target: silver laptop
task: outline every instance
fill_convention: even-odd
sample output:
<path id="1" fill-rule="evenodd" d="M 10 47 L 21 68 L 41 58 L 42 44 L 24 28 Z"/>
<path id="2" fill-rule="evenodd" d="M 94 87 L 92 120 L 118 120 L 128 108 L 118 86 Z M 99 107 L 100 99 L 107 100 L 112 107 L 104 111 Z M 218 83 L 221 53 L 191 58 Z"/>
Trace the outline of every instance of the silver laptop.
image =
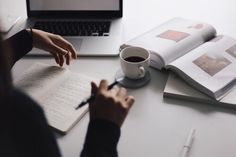
<path id="1" fill-rule="evenodd" d="M 77 51 L 78 56 L 117 56 L 119 52 L 119 47 L 121 43 L 122 35 L 122 22 L 121 18 L 123 13 L 122 0 L 27 0 L 27 13 L 28 17 L 26 27 L 30 27 L 61 35 L 65 38 L 72 43 Z M 34 55 L 47 55 L 47 53 L 40 51 L 33 51 L 29 54 Z"/>

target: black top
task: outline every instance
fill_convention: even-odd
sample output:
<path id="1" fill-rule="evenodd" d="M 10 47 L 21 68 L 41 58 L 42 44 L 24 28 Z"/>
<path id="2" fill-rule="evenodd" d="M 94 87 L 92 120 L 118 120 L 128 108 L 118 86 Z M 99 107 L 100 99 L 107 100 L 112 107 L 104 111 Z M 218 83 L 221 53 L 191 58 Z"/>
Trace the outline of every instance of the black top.
<path id="1" fill-rule="evenodd" d="M 1 107 L 0 112 L 0 156 L 5 157 L 60 157 L 61 155 L 56 141 L 53 133 L 48 125 L 43 111 L 39 105 L 23 93 L 15 89 L 13 89 L 10 94 L 7 98 L 0 98 Z M 89 122 L 87 134 L 85 140 L 84 147 L 81 153 L 81 157 L 117 157 L 117 145 L 120 135 L 120 128 L 113 123 L 108 121 L 99 119 L 96 119 Z M 15 62 L 21 58 L 32 49 L 32 39 L 30 35 L 27 31 L 23 30 L 5 41 L 4 43 L 8 42 L 11 44 L 13 55 L 13 62 L 11 66 L 13 66 Z"/>

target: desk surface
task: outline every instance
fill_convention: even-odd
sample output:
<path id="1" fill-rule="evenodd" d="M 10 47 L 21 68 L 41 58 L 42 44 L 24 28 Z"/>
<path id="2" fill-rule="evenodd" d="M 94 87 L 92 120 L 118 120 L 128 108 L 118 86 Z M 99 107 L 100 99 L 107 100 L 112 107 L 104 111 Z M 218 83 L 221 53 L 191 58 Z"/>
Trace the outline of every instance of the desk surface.
<path id="1" fill-rule="evenodd" d="M 122 128 L 122 134 L 119 142 L 118 149 L 120 157 L 178 157 L 180 154 L 187 135 L 191 128 L 197 128 L 196 137 L 192 148 L 189 155 L 191 157 L 234 157 L 236 154 L 236 110 L 232 110 L 198 103 L 167 99 L 163 99 L 163 91 L 168 74 L 151 69 L 151 74 L 152 80 L 148 85 L 140 89 L 134 90 L 129 90 L 129 94 L 136 96 L 136 101 L 129 114 Z M 230 35 L 236 38 L 236 16 L 235 12 L 236 0 L 226 0 L 222 1 L 218 0 L 181 0 L 177 1 L 169 0 L 144 0 L 140 1 L 134 0 L 124 0 L 124 15 L 123 19 L 124 25 L 124 41 L 128 40 L 145 31 L 173 17 L 179 16 L 191 19 L 207 22 L 213 25 L 220 34 L 225 34 Z M 118 58 L 80 58 L 72 63 L 69 69 L 97 78 L 104 78 L 113 79 L 115 73 L 119 68 L 119 62 Z M 61 149 L 62 153 L 65 157 L 78 157 L 82 148 L 89 118 L 87 114 L 67 135 L 62 137 L 57 136 L 57 140 Z M 2 0 L 0 3 L 0 11 L 10 12 L 14 14 L 26 17 L 25 4 L 25 0 Z M 37 61 L 54 64 L 53 59 L 31 59 L 25 58 L 18 62 L 13 69 L 13 76 L 16 77 L 30 65 Z M 10 34 L 15 32 L 13 28 Z M 10 6 L 14 3 L 14 7 Z"/>

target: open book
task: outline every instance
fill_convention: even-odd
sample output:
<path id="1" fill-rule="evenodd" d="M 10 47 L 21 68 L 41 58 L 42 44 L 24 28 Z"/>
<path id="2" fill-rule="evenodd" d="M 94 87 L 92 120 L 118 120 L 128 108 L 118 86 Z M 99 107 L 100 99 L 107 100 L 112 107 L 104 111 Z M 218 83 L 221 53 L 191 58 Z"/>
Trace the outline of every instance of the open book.
<path id="1" fill-rule="evenodd" d="M 236 83 L 236 40 L 228 36 L 216 36 L 216 30 L 210 25 L 205 23 L 193 21 L 181 18 L 174 18 L 159 26 L 147 32 L 146 32 L 127 42 L 120 47 L 121 50 L 126 47 L 131 46 L 138 46 L 147 49 L 151 52 L 151 59 L 150 66 L 159 69 L 168 69 L 174 71 L 188 83 L 202 92 L 219 101 Z"/>
<path id="2" fill-rule="evenodd" d="M 210 104 L 215 106 L 219 106 L 232 108 L 236 109 L 236 87 L 233 87 L 230 93 L 228 93 L 225 97 L 218 101 L 202 93 L 195 89 L 190 86 L 179 77 L 176 75 L 172 73 L 170 73 L 167 80 L 164 90 L 163 95 L 164 98 L 171 98 L 183 100 L 192 101 L 197 102 Z"/>
<path id="3" fill-rule="evenodd" d="M 25 73 L 14 81 L 16 87 L 22 90 L 37 102 L 44 110 L 45 114 L 50 126 L 60 132 L 64 134 L 68 132 L 85 114 L 89 110 L 87 105 L 77 110 L 74 108 L 83 100 L 90 95 L 90 83 L 92 80 L 91 78 L 84 75 L 72 72 L 65 68 L 61 68 L 56 66 L 50 66 L 45 64 L 37 63 L 31 66 Z"/>

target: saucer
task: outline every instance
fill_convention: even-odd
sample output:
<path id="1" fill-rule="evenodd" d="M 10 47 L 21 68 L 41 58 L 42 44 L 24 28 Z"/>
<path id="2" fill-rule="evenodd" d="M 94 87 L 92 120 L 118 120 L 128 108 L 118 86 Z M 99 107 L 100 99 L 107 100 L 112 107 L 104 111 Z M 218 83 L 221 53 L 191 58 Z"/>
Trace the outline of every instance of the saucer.
<path id="1" fill-rule="evenodd" d="M 149 71 L 147 71 L 145 76 L 143 78 L 137 79 L 130 79 L 124 76 L 124 74 L 121 69 L 117 71 L 115 76 L 115 80 L 119 82 L 120 85 L 126 88 L 133 88 L 133 89 L 142 87 L 147 84 L 148 84 L 151 79 L 151 76 Z"/>

